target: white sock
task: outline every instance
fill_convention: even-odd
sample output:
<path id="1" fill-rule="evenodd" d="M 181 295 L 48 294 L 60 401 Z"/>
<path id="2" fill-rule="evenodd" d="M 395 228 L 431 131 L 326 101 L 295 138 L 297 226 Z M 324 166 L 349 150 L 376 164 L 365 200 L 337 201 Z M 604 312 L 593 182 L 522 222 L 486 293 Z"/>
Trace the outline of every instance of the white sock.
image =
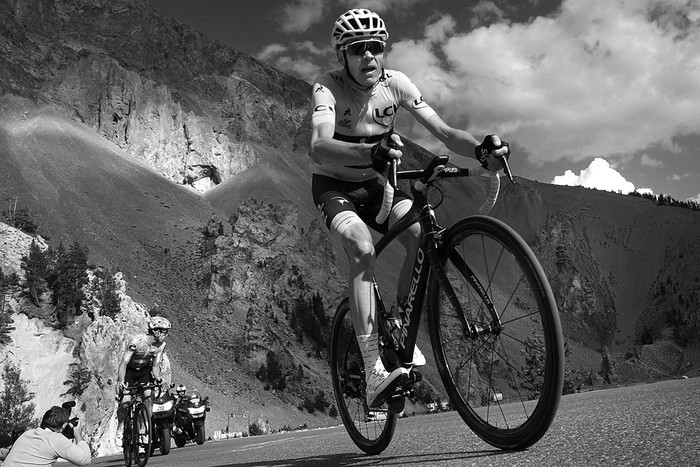
<path id="1" fill-rule="evenodd" d="M 358 343 L 363 357 L 365 371 L 367 375 L 375 368 L 379 367 L 379 368 L 383 369 L 383 365 L 380 358 L 378 342 L 378 334 L 377 332 L 369 334 L 357 336 Z"/>

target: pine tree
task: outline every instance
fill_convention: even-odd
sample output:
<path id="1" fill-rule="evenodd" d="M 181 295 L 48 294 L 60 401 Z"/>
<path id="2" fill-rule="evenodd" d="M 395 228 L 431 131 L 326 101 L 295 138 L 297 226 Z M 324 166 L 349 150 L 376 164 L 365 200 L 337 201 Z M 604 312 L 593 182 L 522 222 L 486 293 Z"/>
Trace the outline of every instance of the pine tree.
<path id="1" fill-rule="evenodd" d="M 84 296 L 83 288 L 89 281 L 87 273 L 88 266 L 87 262 L 88 252 L 88 246 L 82 247 L 78 242 L 74 242 L 69 248 L 66 274 L 67 272 L 69 286 L 68 291 L 68 302 L 74 316 L 82 314 L 81 306 L 86 297 Z"/>
<path id="2" fill-rule="evenodd" d="M 4 388 L 0 396 L 0 433 L 10 434 L 14 430 L 18 430 L 23 431 L 28 428 L 33 428 L 38 426 L 38 420 L 34 419 L 35 405 L 32 401 L 35 395 L 27 390 L 28 381 L 22 379 L 19 368 L 6 361 L 2 374 L 2 378 L 4 383 Z"/>
<path id="3" fill-rule="evenodd" d="M 56 310 L 56 316 L 59 328 L 64 328 L 69 324 L 73 317 L 82 313 L 81 307 L 85 296 L 82 289 L 89 281 L 87 273 L 87 247 L 81 247 L 79 243 L 75 241 L 67 252 L 62 242 L 51 258 L 51 264 L 50 271 L 47 275 L 47 282 L 53 293 L 52 302 Z"/>
<path id="4" fill-rule="evenodd" d="M 104 269 L 98 268 L 95 277 L 92 288 L 99 297 L 100 298 L 101 306 L 100 315 L 113 318 L 121 311 L 121 302 L 117 292 L 117 284 L 113 274 L 110 269 Z"/>
<path id="5" fill-rule="evenodd" d="M 104 316 L 115 317 L 121 310 L 121 301 L 117 293 L 117 285 L 113 275 L 108 274 L 104 281 L 102 293 L 102 313 Z"/>
<path id="6" fill-rule="evenodd" d="M 40 306 L 42 296 L 47 288 L 45 277 L 47 271 L 48 263 L 46 256 L 41 250 L 36 242 L 33 239 L 27 256 L 22 257 L 22 267 L 25 272 L 25 282 L 24 286 L 28 291 L 29 298 L 35 306 Z"/>
<path id="7" fill-rule="evenodd" d="M 9 286 L 17 282 L 16 275 L 6 276 L 0 267 L 0 346 L 5 346 L 12 342 L 10 335 L 11 331 L 15 329 L 12 325 L 14 321 L 11 316 L 11 311 L 8 305 L 6 307 L 6 296 L 9 291 Z"/>

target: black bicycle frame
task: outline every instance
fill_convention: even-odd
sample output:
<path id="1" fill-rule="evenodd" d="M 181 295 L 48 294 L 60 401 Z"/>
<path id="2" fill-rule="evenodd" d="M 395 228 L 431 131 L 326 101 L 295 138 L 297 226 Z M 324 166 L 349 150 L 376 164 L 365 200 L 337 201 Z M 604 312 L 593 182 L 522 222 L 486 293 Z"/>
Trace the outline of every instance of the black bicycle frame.
<path id="1" fill-rule="evenodd" d="M 466 321 L 461 305 L 441 265 L 441 250 L 442 244 L 440 238 L 445 229 L 439 226 L 432 207 L 429 203 L 424 192 L 412 187 L 412 192 L 414 199 L 411 209 L 379 239 L 375 246 L 376 257 L 407 228 L 417 222 L 422 226 L 420 240 L 414 261 L 413 269 L 401 332 L 397 354 L 402 361 L 407 363 L 412 361 L 413 349 L 416 343 L 425 296 L 431 272 L 436 275 L 449 300 L 457 311 L 465 335 L 474 338 L 480 335 L 500 332 L 501 327 L 498 314 L 486 290 L 461 255 L 453 251 L 449 259 L 463 274 L 466 279 L 479 294 L 483 304 L 487 307 L 494 323 L 490 326 L 483 328 L 471 324 Z M 377 281 L 372 279 L 377 299 L 381 301 Z"/>

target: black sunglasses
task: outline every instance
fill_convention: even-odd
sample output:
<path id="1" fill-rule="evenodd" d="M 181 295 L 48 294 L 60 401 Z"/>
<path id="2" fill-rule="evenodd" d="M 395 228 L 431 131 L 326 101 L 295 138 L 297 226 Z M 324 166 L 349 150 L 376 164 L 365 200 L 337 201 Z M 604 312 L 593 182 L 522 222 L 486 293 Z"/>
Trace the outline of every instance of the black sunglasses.
<path id="1" fill-rule="evenodd" d="M 353 43 L 341 48 L 352 55 L 361 56 L 365 54 L 368 50 L 372 55 L 376 55 L 380 54 L 384 52 L 385 44 L 384 42 L 372 40 L 373 41 L 366 41 Z"/>

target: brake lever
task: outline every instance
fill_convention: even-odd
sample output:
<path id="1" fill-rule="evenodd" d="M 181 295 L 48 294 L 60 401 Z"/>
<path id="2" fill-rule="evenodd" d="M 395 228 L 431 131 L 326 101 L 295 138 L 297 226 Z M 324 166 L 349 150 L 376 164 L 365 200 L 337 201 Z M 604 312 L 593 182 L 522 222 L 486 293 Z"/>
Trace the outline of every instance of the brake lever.
<path id="1" fill-rule="evenodd" d="M 507 158 L 504 156 L 495 156 L 500 159 L 503 165 L 503 169 L 505 173 L 509 178 L 511 182 L 511 183 L 516 184 L 516 181 L 515 181 L 509 166 Z"/>

